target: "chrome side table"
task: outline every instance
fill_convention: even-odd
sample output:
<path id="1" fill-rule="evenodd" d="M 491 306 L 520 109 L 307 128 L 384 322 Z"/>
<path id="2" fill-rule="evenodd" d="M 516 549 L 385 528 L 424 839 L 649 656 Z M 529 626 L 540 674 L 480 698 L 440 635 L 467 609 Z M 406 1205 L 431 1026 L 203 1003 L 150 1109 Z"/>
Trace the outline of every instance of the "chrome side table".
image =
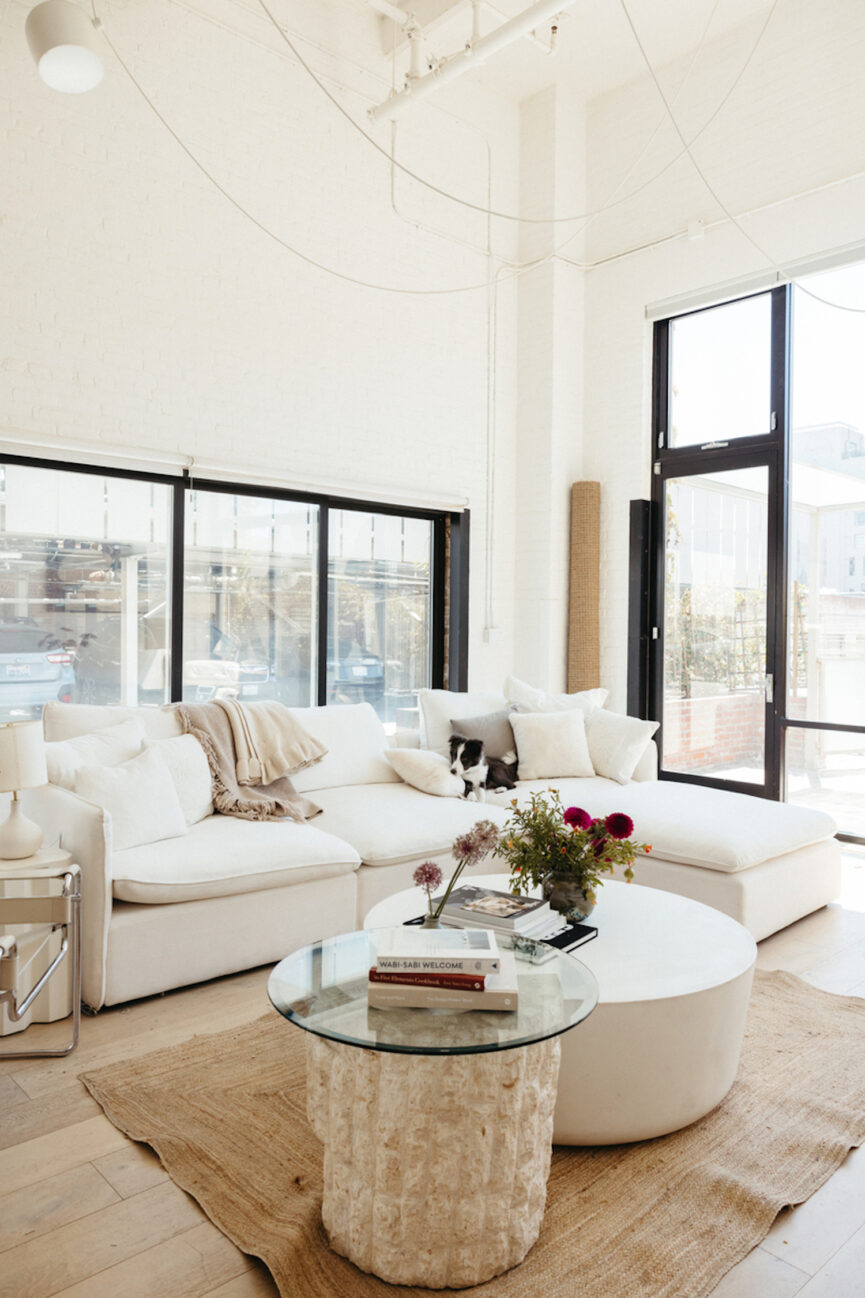
<path id="1" fill-rule="evenodd" d="M 23 1031 L 32 1022 L 53 1022 L 72 1016 L 71 1038 L 66 1045 L 51 1049 L 7 1050 L 0 1047 L 0 1059 L 66 1056 L 77 1046 L 80 1030 L 81 982 L 81 944 L 80 927 L 81 871 L 66 852 L 48 849 L 23 860 L 0 863 L 0 1039 Z"/>

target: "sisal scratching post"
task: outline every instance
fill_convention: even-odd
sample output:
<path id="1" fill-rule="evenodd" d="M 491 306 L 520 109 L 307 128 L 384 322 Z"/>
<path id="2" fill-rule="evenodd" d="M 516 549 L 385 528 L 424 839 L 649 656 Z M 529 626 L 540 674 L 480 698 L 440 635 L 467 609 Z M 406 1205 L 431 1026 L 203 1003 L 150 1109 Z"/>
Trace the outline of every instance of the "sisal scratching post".
<path id="1" fill-rule="evenodd" d="M 600 484 L 596 482 L 580 482 L 572 484 L 571 495 L 569 600 L 567 667 L 567 689 L 570 693 L 598 687 L 600 682 L 599 603 L 600 569 Z"/>

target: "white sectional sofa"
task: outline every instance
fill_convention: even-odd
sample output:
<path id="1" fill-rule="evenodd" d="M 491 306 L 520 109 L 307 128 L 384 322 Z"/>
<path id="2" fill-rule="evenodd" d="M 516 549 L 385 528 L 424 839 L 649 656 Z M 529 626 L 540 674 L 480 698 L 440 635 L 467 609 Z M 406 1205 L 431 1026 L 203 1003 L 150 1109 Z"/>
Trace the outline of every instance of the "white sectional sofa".
<path id="1" fill-rule="evenodd" d="M 498 793 L 482 803 L 429 795 L 401 781 L 385 758 L 390 742 L 369 704 L 294 710 L 301 721 L 330 750 L 324 760 L 293 778 L 298 790 L 319 804 L 322 813 L 307 823 L 241 820 L 207 813 L 177 836 L 116 851 L 110 814 L 70 789 L 51 784 L 25 795 L 27 813 L 43 826 L 47 842 L 68 849 L 83 870 L 83 998 L 94 1009 L 274 961 L 309 941 L 359 927 L 372 904 L 408 885 L 418 862 L 432 857 L 448 872 L 452 840 L 483 817 L 504 823 L 511 794 Z M 520 781 L 517 792 L 521 800 L 534 790 L 558 787 L 565 805 L 583 805 L 594 815 L 622 809 L 634 818 L 636 838 L 653 843 L 653 852 L 636 863 L 637 883 L 680 893 L 724 910 L 760 938 L 834 899 L 840 888 L 839 848 L 831 819 L 821 813 L 656 779 L 656 752 L 651 742 L 627 784 L 596 776 Z M 46 742 L 53 743 L 97 732 L 131 719 L 140 723 L 144 744 L 181 735 L 177 714 L 170 709 L 103 707 L 52 703 L 43 711 Z M 468 717 L 505 699 L 490 694 L 445 696 L 454 716 Z"/>

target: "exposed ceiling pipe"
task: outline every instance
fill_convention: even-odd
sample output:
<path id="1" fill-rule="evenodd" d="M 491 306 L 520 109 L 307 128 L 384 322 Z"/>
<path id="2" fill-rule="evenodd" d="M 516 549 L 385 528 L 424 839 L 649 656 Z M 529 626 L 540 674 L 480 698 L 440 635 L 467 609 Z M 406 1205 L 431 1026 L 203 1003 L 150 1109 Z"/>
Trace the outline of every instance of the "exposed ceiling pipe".
<path id="1" fill-rule="evenodd" d="M 379 122 L 397 117 L 411 104 L 425 99 L 439 87 L 461 76 L 486 59 L 551 19 L 573 4 L 576 0 L 539 0 L 539 2 L 507 22 L 486 36 L 467 44 L 465 49 L 442 61 L 426 76 L 410 79 L 403 90 L 393 94 L 383 103 L 369 110 L 369 116 L 372 121 Z"/>
<path id="2" fill-rule="evenodd" d="M 382 15 L 391 19 L 403 27 L 408 27 L 413 20 L 413 16 L 407 12 L 402 10 L 395 4 L 390 2 L 390 0 L 368 0 L 368 4 L 374 9 Z"/>

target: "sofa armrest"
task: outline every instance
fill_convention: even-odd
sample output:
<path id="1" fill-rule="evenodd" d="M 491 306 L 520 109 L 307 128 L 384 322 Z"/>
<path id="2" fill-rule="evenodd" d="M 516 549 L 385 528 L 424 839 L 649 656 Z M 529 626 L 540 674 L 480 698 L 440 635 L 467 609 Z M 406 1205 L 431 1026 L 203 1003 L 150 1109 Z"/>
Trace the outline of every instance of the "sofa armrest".
<path id="1" fill-rule="evenodd" d="M 637 764 L 632 776 L 633 781 L 645 781 L 658 780 L 658 750 L 656 742 L 652 739 Z"/>
<path id="2" fill-rule="evenodd" d="M 82 998 L 94 1011 L 104 1004 L 105 972 L 108 929 L 112 911 L 111 818 L 104 810 L 62 787 L 49 784 L 21 794 L 25 812 L 43 829 L 47 842 L 56 842 L 61 849 L 68 852 L 81 869 Z"/>

